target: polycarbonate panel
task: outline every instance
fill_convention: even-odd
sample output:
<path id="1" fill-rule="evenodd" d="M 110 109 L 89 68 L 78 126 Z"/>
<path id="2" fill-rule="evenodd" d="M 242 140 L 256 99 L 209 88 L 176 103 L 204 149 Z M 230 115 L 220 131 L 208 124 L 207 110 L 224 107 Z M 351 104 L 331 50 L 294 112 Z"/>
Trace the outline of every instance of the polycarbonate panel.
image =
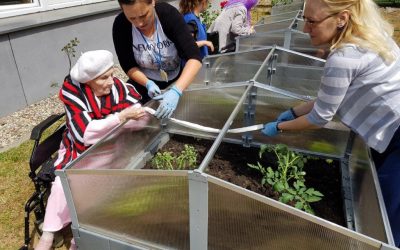
<path id="1" fill-rule="evenodd" d="M 335 121 L 335 125 L 340 129 L 344 128 L 344 131 L 340 130 L 323 128 L 322 129 L 301 131 L 302 132 L 294 131 L 293 132 L 285 131 L 274 137 L 268 137 L 263 135 L 259 130 L 252 133 L 254 143 L 267 144 L 275 144 L 282 143 L 299 150 L 309 151 L 323 155 L 330 155 L 336 157 L 340 157 L 344 154 L 350 132 L 342 125 Z M 302 103 L 302 101 L 277 93 L 259 88 L 257 88 L 257 92 L 255 100 L 252 101 L 256 103 L 254 119 L 254 124 L 264 124 L 268 122 L 275 121 L 280 113 L 292 107 Z M 239 115 L 237 119 L 241 119 Z"/>
<path id="2" fill-rule="evenodd" d="M 284 31 L 277 31 L 279 32 L 273 31 L 275 32 L 260 33 L 250 36 L 245 36 L 237 37 L 236 44 L 237 48 L 237 51 L 244 51 L 257 49 L 262 48 L 266 46 L 270 46 L 277 45 L 283 47 L 285 39 L 284 35 Z"/>
<path id="3" fill-rule="evenodd" d="M 216 85 L 223 83 L 242 82 L 248 81 L 253 78 L 270 51 L 270 49 L 262 49 L 253 51 L 239 52 L 226 54 L 222 54 L 217 56 L 207 57 L 203 60 L 203 67 L 206 67 L 206 71 L 205 76 L 209 86 Z"/>
<path id="4" fill-rule="evenodd" d="M 256 32 L 255 34 L 260 33 L 265 33 L 265 32 L 281 30 L 290 29 L 293 19 L 288 19 L 290 20 L 285 20 L 277 22 L 265 24 L 258 25 L 254 26 L 254 28 Z"/>
<path id="5" fill-rule="evenodd" d="M 296 54 L 285 51 L 275 50 L 274 54 L 274 58 L 276 58 L 276 62 L 264 66 L 256 81 L 262 83 L 301 95 L 305 96 L 316 97 L 320 84 L 321 79 L 323 72 L 324 61 L 314 58 L 299 54 Z M 272 77 L 270 72 L 273 72 Z"/>
<path id="6" fill-rule="evenodd" d="M 300 30 L 301 31 L 295 31 L 291 33 L 290 49 L 295 48 L 315 48 L 311 43 L 311 41 L 309 35 L 310 34 L 304 33 Z M 295 51 L 297 51 L 296 49 Z"/>
<path id="7" fill-rule="evenodd" d="M 376 189 L 376 185 L 379 183 L 374 183 L 377 179 L 374 180 L 371 163 L 368 156 L 367 146 L 363 142 L 361 138 L 357 136 L 351 151 L 349 168 L 350 172 L 350 177 L 353 194 L 354 215 L 356 231 L 382 241 L 388 243 L 384 222 L 384 217 L 381 210 L 382 209 L 379 205 L 378 194 L 382 198 L 381 194 Z M 381 200 L 382 204 L 383 200 Z"/>
<path id="8" fill-rule="evenodd" d="M 136 245 L 139 242 L 153 249 L 159 248 L 164 249 L 170 248 L 177 249 L 189 249 L 189 209 L 187 172 L 183 171 L 132 170 L 128 171 L 116 170 L 79 170 L 67 170 L 68 178 L 79 222 L 79 226 L 90 231 L 95 232 Z"/>
<path id="9" fill-rule="evenodd" d="M 76 169 L 124 169 L 129 168 L 134 158 L 144 151 L 147 144 L 148 145 L 161 130 L 160 124 L 159 120 L 149 114 L 148 117 L 147 122 L 138 122 L 132 121 L 114 131 L 96 145 L 86 151 L 85 154 L 77 158 L 74 163 L 67 167 L 69 168 Z M 150 105 L 151 108 L 157 108 L 155 107 Z"/>
<path id="10" fill-rule="evenodd" d="M 205 89 L 191 90 L 185 91 L 174 114 L 174 118 L 207 127 L 221 129 L 231 114 L 237 103 L 241 97 L 247 86 L 244 82 L 242 86 L 228 87 L 224 86 L 216 87 L 212 87 Z M 170 121 L 167 128 L 171 131 L 176 132 L 207 136 L 217 136 L 217 133 L 205 133 L 201 131 L 188 128 Z"/>
<path id="11" fill-rule="evenodd" d="M 294 11 L 290 12 L 282 13 L 275 15 L 271 15 L 262 17 L 259 21 L 256 26 L 262 24 L 264 24 L 276 22 L 289 19 L 292 19 L 298 16 L 299 11 Z"/>
<path id="12" fill-rule="evenodd" d="M 276 5 L 272 7 L 271 11 L 271 15 L 277 15 L 283 13 L 291 12 L 293 11 L 302 10 L 303 8 L 303 1 L 293 1 L 293 3 L 292 4 L 282 5 Z"/>
<path id="13" fill-rule="evenodd" d="M 245 89 L 245 86 L 235 86 L 229 87 L 228 83 L 223 87 L 217 87 L 201 90 L 192 90 L 186 91 L 175 113 L 175 118 L 208 127 L 221 129 L 235 107 Z M 309 151 L 325 155 L 339 157 L 343 155 L 346 147 L 349 134 L 349 130 L 335 120 L 334 124 L 338 126 L 338 130 L 330 128 L 330 129 L 311 130 L 299 132 L 285 132 L 275 137 L 267 137 L 262 134 L 260 130 L 247 133 L 241 133 L 235 134 L 227 133 L 224 138 L 241 140 L 244 135 L 251 136 L 253 143 L 264 144 L 271 144 L 282 143 L 286 144 L 290 147 L 305 151 Z M 276 92 L 256 87 L 252 89 L 251 100 L 247 98 L 229 128 L 239 128 L 256 124 L 263 124 L 270 121 L 274 121 L 280 113 L 303 102 L 299 100 Z M 190 134 L 208 137 L 212 136 L 216 137 L 218 133 L 205 133 L 178 125 L 170 121 L 167 127 L 170 132 L 177 133 Z M 255 114 L 249 117 L 249 113 Z"/>
<path id="14" fill-rule="evenodd" d="M 247 249 L 296 250 L 301 249 L 314 250 L 342 250 L 360 250 L 379 249 L 380 243 L 328 222 L 322 222 L 314 217 L 294 209 L 258 195 L 233 185 L 221 184 L 225 182 L 209 177 L 209 190 L 208 249 Z M 256 199 L 249 197 L 253 194 L 259 197 Z M 339 228 L 339 230 L 332 230 L 332 228 Z"/>
<path id="15" fill-rule="evenodd" d="M 192 82 L 188 87 L 187 89 L 193 88 L 204 87 L 206 86 L 206 73 L 207 69 L 203 63 L 203 67 L 201 67 L 200 71 L 196 75 Z"/>
<path id="16" fill-rule="evenodd" d="M 275 45 L 298 52 L 315 57 L 326 59 L 327 55 L 323 49 L 312 45 L 308 34 L 296 30 L 290 29 L 282 30 L 261 33 L 257 33 L 251 36 L 242 36 L 237 38 L 237 51 L 245 51 L 262 48 L 266 46 L 271 46 Z"/>

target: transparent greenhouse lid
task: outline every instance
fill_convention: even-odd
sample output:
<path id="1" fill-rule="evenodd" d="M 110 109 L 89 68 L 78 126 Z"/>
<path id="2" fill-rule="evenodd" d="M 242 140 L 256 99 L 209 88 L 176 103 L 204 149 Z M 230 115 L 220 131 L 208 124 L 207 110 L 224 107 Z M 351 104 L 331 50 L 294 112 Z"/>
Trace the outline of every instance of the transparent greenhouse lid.
<path id="1" fill-rule="evenodd" d="M 209 127 L 217 130 L 213 132 L 201 131 L 177 123 L 165 121 L 168 128 L 176 128 L 185 132 L 208 133 L 215 137 L 223 126 L 248 85 L 253 84 L 257 89 L 254 94 L 253 106 L 255 114 L 254 119 L 250 122 L 243 119 L 247 105 L 242 106 L 240 111 L 229 129 L 233 129 L 262 124 L 275 119 L 279 113 L 301 102 L 315 98 L 322 73 L 323 60 L 278 47 L 272 47 L 258 50 L 225 54 L 205 58 L 203 79 L 196 79 L 196 83 L 188 89 L 182 97 L 174 116 L 178 120 L 195 124 L 201 127 Z M 141 129 L 140 133 L 128 128 L 121 127 L 110 133 L 110 135 L 84 153 L 77 161 L 69 166 L 74 169 L 82 169 L 95 167 L 97 169 L 124 169 L 132 163 L 132 159 L 141 154 L 155 139 L 163 129 L 158 119 L 151 117 L 150 122 Z M 318 151 L 323 154 L 339 156 L 343 154 L 346 141 L 342 135 L 348 133 L 347 129 L 335 121 L 328 129 L 333 131 L 325 134 L 324 129 L 320 131 L 306 132 L 305 134 L 285 133 L 281 138 L 290 138 L 286 141 L 291 147 L 306 151 Z M 253 132 L 253 141 L 261 143 L 272 143 L 275 139 L 268 139 L 258 131 Z M 236 134 L 228 133 L 226 138 L 240 138 L 245 132 Z M 149 106 L 155 110 L 158 103 L 152 102 Z M 306 137 L 309 143 L 304 144 L 304 137 Z M 315 145 L 327 145 L 319 148 Z"/>
<path id="2" fill-rule="evenodd" d="M 169 242 L 175 242 L 178 249 L 188 249 L 192 233 L 189 221 L 193 218 L 190 212 L 198 207 L 192 203 L 199 201 L 188 193 L 198 191 L 197 187 L 207 182 L 195 182 L 193 187 L 192 171 L 170 171 L 142 169 L 152 156 L 176 134 L 211 140 L 212 144 L 196 171 L 202 172 L 223 142 L 235 143 L 247 147 L 258 147 L 263 144 L 274 145 L 281 143 L 294 150 L 333 159 L 342 159 L 348 155 L 350 132 L 335 119 L 328 127 L 304 132 L 284 132 L 275 137 L 268 137 L 262 134 L 259 129 L 238 133 L 228 133 L 234 129 L 263 124 L 275 120 L 278 115 L 289 108 L 314 98 L 317 94 L 325 60 L 278 46 L 270 46 L 250 51 L 243 51 L 211 56 L 204 58 L 202 69 L 191 86 L 184 92 L 174 113 L 174 119 L 216 130 L 203 130 L 187 126 L 174 120 L 159 120 L 151 116 L 146 123 L 132 128 L 126 124 L 119 126 L 81 155 L 62 172 L 64 191 L 67 181 L 70 189 L 66 193 L 76 210 L 76 217 L 72 217 L 73 223 L 79 220 L 79 225 L 85 230 L 112 235 L 133 244 L 138 239 L 167 246 Z M 374 184 L 363 183 L 365 177 L 373 179 L 368 163 L 368 155 L 359 149 L 366 146 L 362 144 L 353 147 L 348 171 L 354 175 L 352 187 L 356 187 L 356 227 L 367 228 L 364 232 L 384 240 L 384 227 L 380 216 L 376 216 L 373 224 L 367 213 L 379 214 L 380 208 Z M 218 203 L 228 194 L 240 202 L 244 197 L 249 204 L 253 204 L 255 200 L 262 201 L 258 206 L 263 210 L 279 212 L 282 218 L 288 218 L 288 214 L 278 205 L 264 198 L 252 199 L 255 194 L 248 194 L 248 190 L 235 188 L 220 189 L 233 184 L 227 184 L 215 179 L 204 189 L 209 191 L 211 208 L 210 218 L 218 214 L 227 215 L 224 205 L 236 209 L 227 202 Z M 340 229 L 333 222 L 310 223 L 309 215 L 301 214 L 302 220 L 297 223 L 307 229 L 303 244 L 308 244 L 308 233 L 322 232 L 320 226 L 335 241 L 338 231 L 344 231 L 338 235 L 346 242 L 343 249 L 349 249 L 347 245 L 358 246 L 357 236 L 374 249 L 379 248 L 380 242 Z M 330 247 L 325 232 L 321 237 L 320 245 Z M 210 228 L 219 228 L 214 219 L 210 222 L 200 217 L 199 221 L 208 222 Z M 158 108 L 159 102 L 151 101 L 144 106 L 154 109 Z M 367 199 L 375 205 L 360 209 L 364 199 Z M 297 212 L 292 211 L 293 220 L 298 220 Z M 346 232 L 352 235 L 348 245 L 347 241 Z M 214 236 L 214 244 L 221 243 Z M 125 223 L 129 218 L 136 223 Z M 281 221 L 277 219 L 277 225 L 282 225 Z M 199 193 L 200 199 L 206 197 Z M 270 202 L 273 206 L 264 206 Z M 342 190 L 346 195 L 349 190 Z M 353 198 L 346 197 L 349 202 Z M 240 217 L 242 211 L 237 211 Z"/>
<path id="3" fill-rule="evenodd" d="M 256 26 L 258 25 L 272 23 L 276 22 L 290 19 L 291 20 L 294 18 L 299 16 L 303 12 L 300 10 L 295 10 L 297 11 L 293 11 L 284 13 L 280 13 L 276 15 L 273 15 L 265 16 L 260 19 L 256 25 Z"/>

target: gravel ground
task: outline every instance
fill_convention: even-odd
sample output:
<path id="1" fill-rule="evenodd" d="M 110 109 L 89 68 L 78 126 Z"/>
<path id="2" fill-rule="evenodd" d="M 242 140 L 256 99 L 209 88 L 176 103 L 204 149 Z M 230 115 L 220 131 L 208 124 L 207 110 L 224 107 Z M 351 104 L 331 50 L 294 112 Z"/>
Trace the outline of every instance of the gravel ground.
<path id="1" fill-rule="evenodd" d="M 29 106 L 10 115 L 0 118 L 0 152 L 2 152 L 17 146 L 21 143 L 29 139 L 32 128 L 44 120 L 49 116 L 53 114 L 58 114 L 64 112 L 63 103 L 59 100 L 58 95 L 59 94 L 49 97 Z M 121 79 L 127 81 L 127 76 L 123 72 L 117 64 L 117 69 L 114 75 Z"/>
<path id="2" fill-rule="evenodd" d="M 0 118 L 0 152 L 4 151 L 10 148 L 17 146 L 25 140 L 29 139 L 30 133 L 33 127 L 38 124 L 52 114 L 63 113 L 63 106 L 60 100 L 58 99 L 58 95 L 54 95 L 39 102 L 31 105 L 8 116 Z"/>

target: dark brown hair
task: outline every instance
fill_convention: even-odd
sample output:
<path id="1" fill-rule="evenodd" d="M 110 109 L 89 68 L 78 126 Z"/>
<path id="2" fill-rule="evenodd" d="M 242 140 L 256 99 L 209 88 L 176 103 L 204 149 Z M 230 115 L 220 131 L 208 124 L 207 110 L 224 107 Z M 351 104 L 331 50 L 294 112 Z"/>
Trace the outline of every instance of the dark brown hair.
<path id="1" fill-rule="evenodd" d="M 138 2 L 145 2 L 143 3 L 151 4 L 152 2 L 152 0 L 118 0 L 119 4 L 122 5 L 132 5 Z"/>
<path id="2" fill-rule="evenodd" d="M 180 12 L 183 14 L 189 13 L 193 11 L 195 7 L 199 5 L 204 0 L 180 0 L 179 7 Z"/>

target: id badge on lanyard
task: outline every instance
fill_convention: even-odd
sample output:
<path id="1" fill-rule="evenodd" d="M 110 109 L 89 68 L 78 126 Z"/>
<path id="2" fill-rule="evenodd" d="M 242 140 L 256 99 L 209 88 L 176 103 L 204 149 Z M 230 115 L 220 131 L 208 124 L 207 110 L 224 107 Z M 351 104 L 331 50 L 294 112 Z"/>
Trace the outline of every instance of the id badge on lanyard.
<path id="1" fill-rule="evenodd" d="M 156 60 L 159 67 L 160 77 L 163 81 L 168 82 L 168 76 L 167 72 L 163 69 L 162 68 L 162 64 L 161 60 L 162 56 L 161 54 L 161 50 L 159 48 L 159 53 L 157 54 L 154 50 L 153 54 L 151 50 L 150 51 L 154 56 Z M 160 43 L 159 38 L 157 23 L 157 19 L 155 19 L 155 31 L 157 35 L 157 43 L 155 47 L 159 47 L 157 45 Z M 147 46 L 151 48 L 151 46 L 149 46 L 149 44 L 147 40 L 141 32 L 139 31 L 141 35 Z"/>

